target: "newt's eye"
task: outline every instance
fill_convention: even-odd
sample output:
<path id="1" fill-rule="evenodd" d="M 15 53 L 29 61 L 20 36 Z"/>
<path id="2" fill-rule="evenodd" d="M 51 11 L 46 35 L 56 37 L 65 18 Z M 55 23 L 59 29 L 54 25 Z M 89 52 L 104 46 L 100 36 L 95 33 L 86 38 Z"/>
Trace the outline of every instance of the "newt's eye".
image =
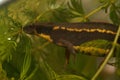
<path id="1" fill-rule="evenodd" d="M 23 29 L 24 32 L 30 34 L 34 34 L 35 28 L 35 26 L 33 25 L 26 25 Z"/>

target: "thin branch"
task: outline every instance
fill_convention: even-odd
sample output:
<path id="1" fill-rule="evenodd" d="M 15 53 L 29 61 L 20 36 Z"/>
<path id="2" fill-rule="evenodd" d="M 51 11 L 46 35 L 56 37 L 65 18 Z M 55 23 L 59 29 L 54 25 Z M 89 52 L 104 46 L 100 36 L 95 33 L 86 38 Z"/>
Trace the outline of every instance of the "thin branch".
<path id="1" fill-rule="evenodd" d="M 103 69 L 105 65 L 106 65 L 108 61 L 111 57 L 115 49 L 116 44 L 119 37 L 120 31 L 120 24 L 116 35 L 111 49 L 109 53 L 102 64 L 101 65 L 99 69 L 98 69 L 96 73 L 92 78 L 91 80 L 95 80 L 99 75 Z"/>
<path id="2" fill-rule="evenodd" d="M 99 11 L 107 5 L 107 4 L 104 5 L 99 7 L 92 11 L 88 14 L 85 16 L 84 16 L 83 20 L 87 19 L 89 17 Z"/>

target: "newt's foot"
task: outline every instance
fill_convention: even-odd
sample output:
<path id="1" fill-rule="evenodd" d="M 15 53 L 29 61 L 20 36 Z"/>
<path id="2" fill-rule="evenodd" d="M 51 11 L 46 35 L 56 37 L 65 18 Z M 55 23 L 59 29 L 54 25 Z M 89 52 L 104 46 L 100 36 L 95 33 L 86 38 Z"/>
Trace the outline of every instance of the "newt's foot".
<path id="1" fill-rule="evenodd" d="M 66 56 L 65 67 L 68 63 L 69 64 L 70 55 L 72 54 L 74 57 L 74 63 L 75 61 L 77 51 L 73 48 L 74 45 L 70 42 L 66 40 L 60 39 L 57 44 L 66 48 L 65 51 L 65 58 Z"/>

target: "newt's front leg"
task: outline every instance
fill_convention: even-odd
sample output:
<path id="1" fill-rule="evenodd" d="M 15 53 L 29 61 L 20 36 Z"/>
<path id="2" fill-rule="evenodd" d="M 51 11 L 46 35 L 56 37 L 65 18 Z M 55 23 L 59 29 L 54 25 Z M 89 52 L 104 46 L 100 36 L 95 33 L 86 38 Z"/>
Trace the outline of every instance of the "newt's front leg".
<path id="1" fill-rule="evenodd" d="M 70 54 L 73 54 L 75 60 L 75 54 L 77 53 L 73 47 L 73 44 L 70 42 L 66 40 L 62 39 L 61 39 L 56 43 L 60 46 L 61 46 L 65 47 L 65 56 L 66 58 L 65 65 L 69 64 Z"/>

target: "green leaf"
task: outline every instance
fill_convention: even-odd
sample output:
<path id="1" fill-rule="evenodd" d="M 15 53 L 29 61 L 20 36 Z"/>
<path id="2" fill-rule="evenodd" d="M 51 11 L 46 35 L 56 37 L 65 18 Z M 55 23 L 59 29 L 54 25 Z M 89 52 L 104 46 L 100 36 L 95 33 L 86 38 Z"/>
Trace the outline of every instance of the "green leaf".
<path id="1" fill-rule="evenodd" d="M 114 24 L 119 25 L 120 23 L 120 6 L 113 5 L 110 9 L 110 15 L 109 15 L 111 20 L 112 20 Z M 119 5 L 120 5 L 120 4 L 119 3 Z"/>
<path id="2" fill-rule="evenodd" d="M 84 14 L 84 10 L 83 9 L 81 0 L 70 0 L 72 1 L 68 2 L 68 7 L 74 15 L 76 15 L 80 16 Z"/>
<path id="3" fill-rule="evenodd" d="M 101 4 L 102 3 L 104 5 L 106 5 L 103 9 L 106 11 L 104 12 L 108 12 L 108 10 L 111 6 L 117 2 L 117 0 L 99 0 Z"/>
<path id="4" fill-rule="evenodd" d="M 67 5 L 68 5 L 68 8 L 73 16 L 71 20 L 71 22 L 79 22 L 84 21 L 82 20 L 86 21 L 88 19 L 84 20 L 84 13 L 85 14 L 82 4 L 82 1 L 80 0 L 72 0 L 70 1 L 69 1 Z"/>
<path id="5" fill-rule="evenodd" d="M 2 67 L 2 63 L 0 61 L 0 80 L 7 80 L 8 79 L 6 73 L 3 69 Z"/>
<path id="6" fill-rule="evenodd" d="M 31 65 L 31 43 L 30 38 L 26 37 L 28 36 L 22 35 L 21 38 L 21 45 L 25 45 L 23 49 L 23 51 L 25 54 L 23 64 L 21 71 L 20 78 L 22 80 L 26 78 L 24 77 L 26 77 L 28 72 Z"/>

